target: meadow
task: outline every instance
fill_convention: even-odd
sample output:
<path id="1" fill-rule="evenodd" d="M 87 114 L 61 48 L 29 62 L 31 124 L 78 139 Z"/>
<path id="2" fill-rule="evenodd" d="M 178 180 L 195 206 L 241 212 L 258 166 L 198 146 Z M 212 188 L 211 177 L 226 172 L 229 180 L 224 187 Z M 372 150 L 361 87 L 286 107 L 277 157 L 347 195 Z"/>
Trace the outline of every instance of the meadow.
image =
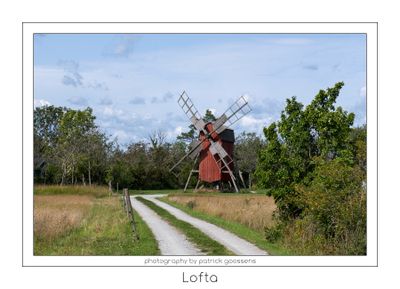
<path id="1" fill-rule="evenodd" d="M 75 256 L 102 255 L 159 255 L 159 249 L 152 233 L 139 215 L 135 214 L 136 227 L 140 239 L 135 241 L 130 225 L 119 196 L 109 195 L 108 188 L 104 187 L 74 186 L 36 186 L 34 198 L 34 255 L 43 255 Z"/>
<path id="2" fill-rule="evenodd" d="M 237 222 L 259 232 L 264 232 L 266 227 L 271 227 L 274 223 L 273 214 L 276 209 L 276 206 L 273 198 L 265 195 L 251 194 L 229 194 L 207 195 L 209 194 L 190 195 L 176 194 L 168 196 L 168 200 L 195 210 L 202 212 L 211 216 L 219 217 L 229 221 Z"/>

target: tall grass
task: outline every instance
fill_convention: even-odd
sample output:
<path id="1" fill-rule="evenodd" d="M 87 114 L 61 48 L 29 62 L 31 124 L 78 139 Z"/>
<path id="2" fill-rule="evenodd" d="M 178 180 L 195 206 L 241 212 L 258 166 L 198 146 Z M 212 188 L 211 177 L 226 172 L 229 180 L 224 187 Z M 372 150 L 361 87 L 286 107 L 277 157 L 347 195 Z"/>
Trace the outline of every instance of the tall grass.
<path id="1" fill-rule="evenodd" d="M 139 215 L 135 214 L 136 227 L 141 240 L 134 240 L 129 221 L 118 197 L 114 196 L 108 197 L 108 188 L 104 187 L 66 186 L 36 186 L 34 198 L 34 255 L 61 255 L 65 256 L 76 255 L 159 255 L 158 246 L 153 234 Z"/>
<path id="2" fill-rule="evenodd" d="M 97 197 L 104 197 L 109 195 L 109 191 L 108 187 L 104 186 L 98 186 L 94 185 L 90 186 L 76 185 L 68 185 L 64 186 L 56 185 L 34 185 L 34 194 L 37 195 L 87 195 Z"/>
<path id="3" fill-rule="evenodd" d="M 263 195 L 225 195 L 193 195 L 189 196 L 181 195 L 173 195 L 168 197 L 168 200 L 180 204 L 184 205 L 189 208 L 195 210 L 205 213 L 209 215 L 219 217 L 229 221 L 233 221 L 244 225 L 258 232 L 264 232 L 265 228 L 272 226 L 274 222 L 273 218 L 273 214 L 276 209 L 276 206 L 273 198 Z"/>
<path id="4" fill-rule="evenodd" d="M 34 196 L 34 234 L 37 240 L 42 240 L 51 241 L 58 237 L 63 236 L 73 229 L 79 227 L 79 226 L 86 215 L 87 216 L 93 204 L 93 197 L 89 196 L 75 196 L 71 195 L 43 196 Z"/>

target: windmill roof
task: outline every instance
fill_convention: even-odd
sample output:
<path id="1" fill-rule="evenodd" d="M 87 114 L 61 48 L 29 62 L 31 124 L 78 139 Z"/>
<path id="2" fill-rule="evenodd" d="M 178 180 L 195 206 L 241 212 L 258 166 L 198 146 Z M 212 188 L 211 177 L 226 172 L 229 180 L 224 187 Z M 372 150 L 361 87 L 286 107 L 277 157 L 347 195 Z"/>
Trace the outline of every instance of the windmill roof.
<path id="1" fill-rule="evenodd" d="M 223 130 L 219 135 L 220 139 L 224 141 L 234 143 L 235 139 L 234 135 L 234 131 L 228 127 L 222 126 Z"/>

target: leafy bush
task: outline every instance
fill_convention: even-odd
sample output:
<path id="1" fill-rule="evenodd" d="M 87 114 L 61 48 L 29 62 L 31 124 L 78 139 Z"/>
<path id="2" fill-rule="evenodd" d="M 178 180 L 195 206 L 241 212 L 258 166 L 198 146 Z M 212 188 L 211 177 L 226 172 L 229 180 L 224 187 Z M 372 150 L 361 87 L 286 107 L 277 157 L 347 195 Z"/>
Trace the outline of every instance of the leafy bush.
<path id="1" fill-rule="evenodd" d="M 316 166 L 315 177 L 309 186 L 300 185 L 296 186 L 296 196 L 297 202 L 303 209 L 301 217 L 292 221 L 291 243 L 294 244 L 306 254 L 310 254 L 315 251 L 326 254 L 345 255 L 366 255 L 366 195 L 362 188 L 362 171 L 357 167 L 352 167 L 344 163 L 338 159 L 330 161 L 322 161 Z"/>
<path id="2" fill-rule="evenodd" d="M 334 105 L 344 83 L 339 82 L 334 87 L 319 91 L 310 105 L 305 107 L 293 97 L 288 99 L 280 120 L 263 129 L 268 143 L 260 152 L 256 175 L 259 188 L 265 190 L 266 194 L 274 197 L 279 210 L 278 225 L 266 230 L 266 238 L 271 241 L 279 241 L 302 254 L 341 254 L 345 255 L 352 254 L 363 255 L 366 251 L 366 203 L 365 199 L 366 163 L 366 127 L 352 128 L 354 113 L 348 113 L 341 108 Z"/>
<path id="3" fill-rule="evenodd" d="M 283 227 L 284 229 L 283 223 L 279 222 L 273 226 L 269 227 L 265 229 L 265 234 L 266 238 L 268 241 L 273 243 L 279 240 L 283 237 Z"/>

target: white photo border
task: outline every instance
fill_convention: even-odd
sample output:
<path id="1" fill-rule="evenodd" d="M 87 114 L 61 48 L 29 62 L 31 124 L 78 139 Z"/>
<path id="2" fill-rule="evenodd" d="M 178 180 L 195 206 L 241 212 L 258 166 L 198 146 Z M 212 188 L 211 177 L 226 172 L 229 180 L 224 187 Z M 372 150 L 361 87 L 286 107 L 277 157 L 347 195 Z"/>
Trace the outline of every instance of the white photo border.
<path id="1" fill-rule="evenodd" d="M 23 180 L 22 201 L 22 267 L 29 267 L 55 266 L 66 267 L 171 267 L 272 267 L 378 267 L 378 261 L 378 23 L 374 22 L 276 22 L 272 23 L 264 22 L 140 22 L 133 23 L 104 22 L 23 22 L 22 26 L 22 69 L 23 161 L 22 176 Z M 34 69 L 33 64 L 33 36 L 37 33 L 120 33 L 212 33 L 251 34 L 255 33 L 266 34 L 313 34 L 317 33 L 326 34 L 366 34 L 367 38 L 366 47 L 367 51 L 366 55 L 367 109 L 367 229 L 367 256 L 237 256 L 233 257 L 209 256 L 60 256 L 34 256 L 33 251 L 33 121 Z M 190 259 L 195 260 L 214 259 L 232 260 L 247 259 L 255 259 L 255 265 L 198 265 L 192 266 L 148 265 L 144 264 L 149 258 L 164 260 Z"/>

